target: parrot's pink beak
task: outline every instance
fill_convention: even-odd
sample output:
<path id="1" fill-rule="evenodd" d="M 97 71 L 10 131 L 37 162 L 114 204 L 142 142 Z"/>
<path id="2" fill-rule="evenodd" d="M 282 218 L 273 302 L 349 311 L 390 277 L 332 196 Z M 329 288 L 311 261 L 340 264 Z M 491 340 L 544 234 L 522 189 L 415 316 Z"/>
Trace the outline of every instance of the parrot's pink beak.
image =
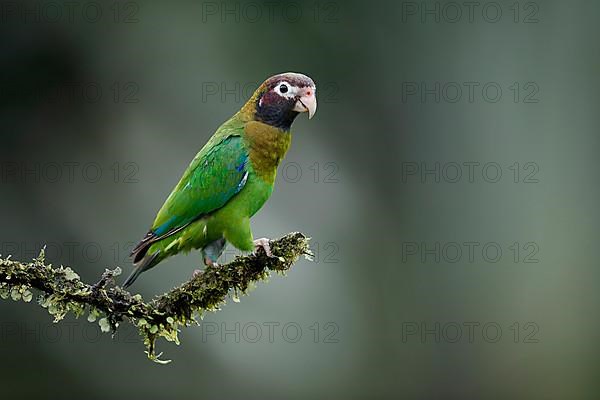
<path id="1" fill-rule="evenodd" d="M 301 89 L 300 98 L 297 100 L 293 110 L 299 112 L 308 112 L 309 120 L 313 117 L 316 112 L 317 107 L 316 94 L 316 89 L 313 87 L 306 87 Z"/>

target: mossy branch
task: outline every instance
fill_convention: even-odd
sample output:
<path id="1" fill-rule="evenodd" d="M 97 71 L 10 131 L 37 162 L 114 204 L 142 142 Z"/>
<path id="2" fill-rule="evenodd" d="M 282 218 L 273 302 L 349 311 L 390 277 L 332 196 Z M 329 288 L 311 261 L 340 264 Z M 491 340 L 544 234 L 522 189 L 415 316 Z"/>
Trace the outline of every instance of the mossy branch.
<path id="1" fill-rule="evenodd" d="M 103 273 L 100 281 L 93 285 L 82 282 L 79 276 L 70 267 L 53 268 L 51 264 L 46 264 L 44 251 L 30 263 L 24 263 L 6 258 L 0 258 L 0 298 L 31 302 L 33 296 L 31 289 L 40 290 L 38 301 L 54 318 L 54 322 L 60 322 L 69 311 L 78 317 L 89 311 L 88 321 L 93 322 L 99 317 L 99 324 L 102 331 L 115 333 L 121 321 L 128 320 L 137 327 L 147 349 L 148 358 L 161 363 L 155 353 L 155 340 L 161 337 L 178 344 L 178 327 L 197 325 L 196 315 L 202 317 L 203 311 L 217 311 L 230 292 L 233 300 L 238 301 L 238 296 L 245 293 L 253 282 L 266 279 L 272 270 L 284 274 L 302 255 L 311 258 L 307 237 L 296 232 L 270 242 L 273 257 L 268 257 L 262 249 L 250 255 L 236 257 L 232 262 L 215 267 L 206 267 L 204 271 L 180 286 L 146 303 L 139 294 L 133 295 L 116 284 L 114 278 L 121 273 L 121 269 L 107 270 Z"/>

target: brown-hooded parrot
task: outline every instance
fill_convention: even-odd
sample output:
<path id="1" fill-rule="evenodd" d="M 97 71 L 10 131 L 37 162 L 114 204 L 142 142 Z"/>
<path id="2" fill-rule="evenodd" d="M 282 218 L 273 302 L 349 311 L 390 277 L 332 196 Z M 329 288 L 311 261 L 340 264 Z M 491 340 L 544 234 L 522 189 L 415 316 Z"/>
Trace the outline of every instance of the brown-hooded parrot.
<path id="1" fill-rule="evenodd" d="M 296 73 L 283 73 L 271 77 L 261 84 L 241 109 L 220 126 L 191 162 L 187 169 L 158 212 L 150 229 L 131 253 L 135 269 L 125 282 L 124 287 L 130 286 L 141 273 L 153 267 L 170 256 L 193 249 L 201 249 L 205 265 L 214 265 L 228 242 L 242 251 L 250 251 L 260 246 L 271 256 L 268 239 L 253 240 L 249 219 L 262 207 L 273 191 L 277 167 L 288 150 L 291 140 L 290 127 L 299 113 L 307 112 L 311 119 L 317 108 L 315 83 L 308 76 Z"/>

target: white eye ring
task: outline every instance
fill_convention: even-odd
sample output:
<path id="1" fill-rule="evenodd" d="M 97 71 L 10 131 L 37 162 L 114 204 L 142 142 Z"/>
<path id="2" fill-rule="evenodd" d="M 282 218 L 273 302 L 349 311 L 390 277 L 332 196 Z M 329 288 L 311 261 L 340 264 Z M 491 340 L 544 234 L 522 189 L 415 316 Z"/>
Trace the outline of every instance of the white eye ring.
<path id="1" fill-rule="evenodd" d="M 277 94 L 283 97 L 288 98 L 293 98 L 297 92 L 297 88 L 284 81 L 284 82 L 279 83 L 274 89 Z"/>

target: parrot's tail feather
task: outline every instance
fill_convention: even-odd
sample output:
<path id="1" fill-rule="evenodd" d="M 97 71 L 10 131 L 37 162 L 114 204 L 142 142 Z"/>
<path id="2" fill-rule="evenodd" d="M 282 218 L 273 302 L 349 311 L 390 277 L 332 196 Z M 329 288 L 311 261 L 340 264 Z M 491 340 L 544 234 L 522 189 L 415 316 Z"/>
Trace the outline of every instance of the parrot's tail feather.
<path id="1" fill-rule="evenodd" d="M 138 277 L 141 273 L 151 268 L 161 260 L 158 257 L 161 252 L 157 251 L 150 255 L 146 255 L 140 260 L 135 264 L 135 269 L 126 280 L 123 285 L 124 289 L 125 288 L 129 287 Z"/>
<path id="2" fill-rule="evenodd" d="M 185 228 L 193 222 L 202 216 L 199 216 L 193 220 L 181 226 L 175 228 L 161 235 L 157 235 L 154 231 L 150 230 L 139 243 L 135 246 L 129 256 L 134 258 L 133 260 L 134 264 L 135 264 L 142 260 L 145 256 L 148 250 L 152 244 L 165 238 L 173 235 L 177 233 Z"/>
<path id="3" fill-rule="evenodd" d="M 134 257 L 134 263 L 140 260 L 145 254 L 147 250 L 157 237 L 157 236 L 153 231 L 149 231 L 144 237 L 133 249 L 129 255 Z"/>
<path id="4" fill-rule="evenodd" d="M 135 269 L 124 284 L 125 288 L 132 284 L 140 274 L 156 265 L 166 257 L 160 250 L 148 255 L 148 252 L 152 245 L 157 242 L 175 234 L 189 225 L 192 221 L 179 227 L 173 229 L 161 235 L 157 235 L 154 231 L 150 230 L 131 252 L 130 256 L 133 257 L 133 262 Z"/>
<path id="5" fill-rule="evenodd" d="M 142 270 L 138 268 L 136 268 L 129 276 L 123 285 L 123 288 L 128 288 L 137 278 L 142 272 Z"/>

